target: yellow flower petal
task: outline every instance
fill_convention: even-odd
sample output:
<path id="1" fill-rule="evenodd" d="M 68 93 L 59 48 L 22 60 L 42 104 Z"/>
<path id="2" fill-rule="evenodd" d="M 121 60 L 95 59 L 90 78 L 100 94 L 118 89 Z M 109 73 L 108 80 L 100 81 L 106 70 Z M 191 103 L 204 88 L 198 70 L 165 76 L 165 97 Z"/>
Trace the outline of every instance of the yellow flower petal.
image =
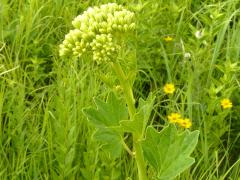
<path id="1" fill-rule="evenodd" d="M 191 123 L 190 119 L 186 118 L 184 119 L 179 119 L 178 123 L 177 121 L 178 125 L 179 125 L 184 128 L 190 128 L 192 125 L 192 121 Z"/>
<path id="2" fill-rule="evenodd" d="M 172 114 L 168 115 L 168 119 L 170 123 L 177 123 L 178 121 L 181 117 L 182 116 L 178 113 L 170 113 Z"/>
<path id="3" fill-rule="evenodd" d="M 167 94 L 173 94 L 175 90 L 175 88 L 174 84 L 170 83 L 167 83 L 164 87 L 164 92 Z"/>
<path id="4" fill-rule="evenodd" d="M 224 98 L 226 99 L 221 100 L 221 105 L 223 109 L 233 108 L 232 107 L 232 103 L 228 98 Z"/>
<path id="5" fill-rule="evenodd" d="M 173 37 L 169 36 L 165 36 L 167 37 L 164 37 L 164 39 L 166 42 L 170 42 L 173 41 Z"/>

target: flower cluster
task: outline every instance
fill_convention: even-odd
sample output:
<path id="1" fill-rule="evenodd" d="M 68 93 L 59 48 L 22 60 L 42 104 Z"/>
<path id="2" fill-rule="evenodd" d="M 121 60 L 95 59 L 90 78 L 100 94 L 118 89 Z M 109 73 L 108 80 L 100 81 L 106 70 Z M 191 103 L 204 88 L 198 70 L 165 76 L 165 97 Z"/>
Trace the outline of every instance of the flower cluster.
<path id="1" fill-rule="evenodd" d="M 190 128 L 192 125 L 192 121 L 191 123 L 190 119 L 186 118 L 182 118 L 182 116 L 178 113 L 170 113 L 172 114 L 168 115 L 168 119 L 170 123 L 175 123 L 184 128 Z"/>
<path id="2" fill-rule="evenodd" d="M 126 33 L 131 32 L 135 30 L 134 13 L 127 10 L 122 6 L 115 3 L 110 3 L 99 6 L 101 7 L 91 7 L 86 10 L 83 14 L 78 16 L 74 19 L 72 23 L 75 29 L 70 31 L 65 37 L 65 39 L 61 45 L 59 52 L 60 56 L 66 56 L 72 54 L 79 57 L 83 55 L 83 53 L 88 52 L 92 52 L 94 61 L 95 60 L 98 62 L 111 60 L 112 57 L 120 47 L 117 37 Z"/>

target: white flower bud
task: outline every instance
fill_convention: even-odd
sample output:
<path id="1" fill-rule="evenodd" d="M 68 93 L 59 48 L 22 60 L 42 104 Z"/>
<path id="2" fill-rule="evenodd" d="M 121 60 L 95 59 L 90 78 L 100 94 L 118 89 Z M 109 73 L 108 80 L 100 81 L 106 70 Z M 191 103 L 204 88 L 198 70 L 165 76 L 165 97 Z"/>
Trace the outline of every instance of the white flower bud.
<path id="1" fill-rule="evenodd" d="M 204 31 L 199 31 L 199 30 L 195 32 L 195 36 L 197 39 L 201 39 L 203 37 L 204 33 Z"/>
<path id="2" fill-rule="evenodd" d="M 189 52 L 185 52 L 187 53 L 184 53 L 184 58 L 188 59 L 191 58 L 191 54 Z"/>
<path id="3" fill-rule="evenodd" d="M 94 9 L 91 7 L 90 7 L 87 9 L 87 13 L 92 14 L 90 13 L 94 13 Z"/>

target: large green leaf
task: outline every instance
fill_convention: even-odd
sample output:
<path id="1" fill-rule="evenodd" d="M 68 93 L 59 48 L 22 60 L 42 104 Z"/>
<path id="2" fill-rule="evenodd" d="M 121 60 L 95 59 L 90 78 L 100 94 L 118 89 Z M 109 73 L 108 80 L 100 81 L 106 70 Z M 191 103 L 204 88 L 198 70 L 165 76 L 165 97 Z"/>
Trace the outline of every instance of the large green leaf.
<path id="1" fill-rule="evenodd" d="M 103 143 L 102 144 L 103 149 L 110 153 L 111 157 L 115 158 L 119 157 L 122 151 L 122 147 L 121 140 L 122 138 L 121 133 L 117 133 L 110 128 L 100 128 L 102 129 L 97 129 L 96 133 L 95 131 L 93 138 L 94 136 L 95 140 L 97 140 Z"/>
<path id="2" fill-rule="evenodd" d="M 194 158 L 190 157 L 190 155 L 194 149 L 198 141 L 199 131 L 195 131 L 191 132 L 187 130 L 181 133 L 178 133 L 176 128 L 173 124 L 166 127 L 159 133 L 152 127 L 147 127 L 146 139 L 142 142 L 142 146 L 145 159 L 149 162 L 149 164 L 153 166 L 157 173 L 157 179 L 162 180 L 170 180 L 172 179 L 191 166 L 195 162 Z"/>
<path id="3" fill-rule="evenodd" d="M 123 127 L 126 132 L 131 132 L 136 134 L 139 136 L 143 136 L 144 132 L 150 116 L 153 108 L 153 105 L 155 98 L 151 93 L 146 101 L 141 98 L 139 100 L 139 104 L 137 109 L 137 113 L 134 116 L 133 120 L 124 120 L 120 122 L 121 126 Z"/>
<path id="4" fill-rule="evenodd" d="M 96 126 L 97 127 L 106 127 L 119 126 L 119 121 L 128 118 L 128 112 L 125 104 L 122 100 L 122 99 L 116 97 L 114 93 L 110 93 L 108 97 L 106 102 L 103 101 L 97 98 L 94 99 L 95 105 L 96 103 L 97 108 L 91 108 L 93 107 L 83 109 L 83 111 L 88 118 L 90 122 Z"/>
<path id="5" fill-rule="evenodd" d="M 88 119 L 97 129 L 96 133 L 94 134 L 94 138 L 97 140 L 102 142 L 103 146 L 104 149 L 108 150 L 113 157 L 118 157 L 120 154 L 122 149 L 122 145 L 121 143 L 123 134 L 121 130 L 120 123 L 119 125 L 120 120 L 127 119 L 128 117 L 128 112 L 125 104 L 122 100 L 122 99 L 116 97 L 114 93 L 110 93 L 108 97 L 106 102 L 96 98 L 94 100 L 97 107 L 98 108 L 86 108 L 83 110 L 84 114 L 88 117 Z"/>

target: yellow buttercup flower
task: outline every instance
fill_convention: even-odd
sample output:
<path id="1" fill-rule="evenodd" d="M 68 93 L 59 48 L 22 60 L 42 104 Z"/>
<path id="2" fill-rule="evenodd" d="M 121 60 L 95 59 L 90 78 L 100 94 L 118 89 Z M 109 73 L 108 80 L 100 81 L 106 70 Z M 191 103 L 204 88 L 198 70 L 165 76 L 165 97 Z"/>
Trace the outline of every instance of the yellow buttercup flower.
<path id="1" fill-rule="evenodd" d="M 169 42 L 173 41 L 173 37 L 169 36 L 165 36 L 167 37 L 164 37 L 164 41 Z"/>
<path id="2" fill-rule="evenodd" d="M 190 119 L 186 118 L 184 119 L 179 119 L 177 122 L 178 125 L 184 128 L 190 128 L 192 125 L 192 121 L 191 123 Z"/>
<path id="3" fill-rule="evenodd" d="M 168 119 L 170 123 L 176 123 L 180 120 L 178 119 L 181 119 L 181 115 L 178 113 L 170 113 L 172 114 L 168 115 Z"/>
<path id="4" fill-rule="evenodd" d="M 226 98 L 222 100 L 221 103 L 222 108 L 225 109 L 232 108 L 232 101 L 231 103 L 230 99 Z"/>
<path id="5" fill-rule="evenodd" d="M 190 128 L 192 125 L 192 121 L 191 123 L 190 119 L 186 118 L 182 118 L 181 114 L 177 113 L 170 113 L 172 114 L 168 115 L 168 119 L 170 123 L 175 123 L 180 126 L 184 128 Z"/>
<path id="6" fill-rule="evenodd" d="M 167 94 L 173 94 L 175 90 L 175 88 L 174 84 L 170 83 L 167 83 L 164 87 L 164 92 Z"/>

